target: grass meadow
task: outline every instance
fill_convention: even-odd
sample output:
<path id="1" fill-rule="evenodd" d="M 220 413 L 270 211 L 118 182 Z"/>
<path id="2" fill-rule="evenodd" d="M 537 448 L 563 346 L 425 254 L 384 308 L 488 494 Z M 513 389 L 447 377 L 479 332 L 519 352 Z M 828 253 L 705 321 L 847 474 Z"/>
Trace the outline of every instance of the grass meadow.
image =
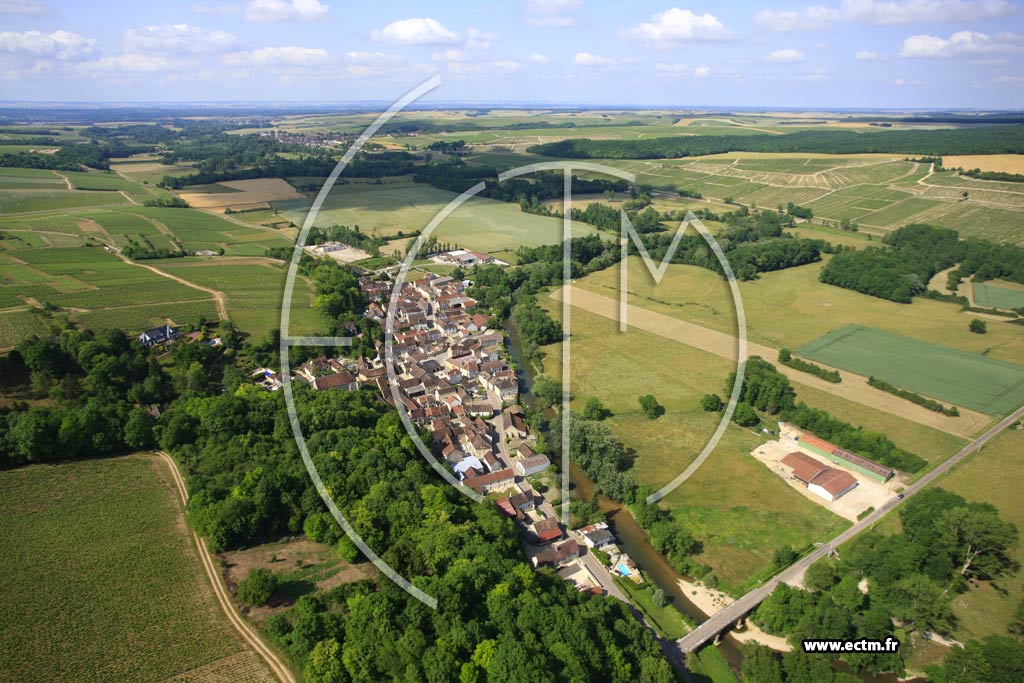
<path id="1" fill-rule="evenodd" d="M 15 681 L 137 682 L 160 681 L 187 674 L 189 681 L 229 680 L 254 683 L 274 680 L 231 627 L 218 607 L 182 517 L 181 505 L 164 465 L 151 456 L 138 456 L 82 461 L 52 466 L 32 466 L 0 473 L 4 495 L 0 500 L 2 553 L 0 571 L 7 583 L 0 599 L 0 644 L 5 679 Z"/>
<path id="2" fill-rule="evenodd" d="M 851 323 L 796 349 L 799 354 L 809 359 L 865 376 L 874 376 L 909 390 L 993 415 L 1007 414 L 1024 402 L 1024 366 L 1016 365 L 940 345 Z"/>

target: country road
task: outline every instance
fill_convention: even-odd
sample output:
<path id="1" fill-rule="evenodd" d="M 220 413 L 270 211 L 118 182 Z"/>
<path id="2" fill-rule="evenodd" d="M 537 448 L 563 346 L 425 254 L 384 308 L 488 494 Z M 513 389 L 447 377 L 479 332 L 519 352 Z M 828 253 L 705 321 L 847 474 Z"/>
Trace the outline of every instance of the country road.
<path id="1" fill-rule="evenodd" d="M 749 592 L 728 606 L 713 615 L 676 643 L 684 655 L 695 650 L 749 613 L 772 592 L 778 583 L 794 581 L 815 562 L 825 556 L 834 548 L 849 540 L 881 520 L 887 513 L 943 475 L 965 458 L 978 450 L 1007 427 L 1024 416 L 1023 406 L 969 443 L 959 452 L 903 490 L 903 499 L 893 498 L 869 515 L 772 578 L 763 585 Z"/>
<path id="2" fill-rule="evenodd" d="M 276 678 L 283 683 L 297 683 L 291 671 L 276 653 L 270 648 L 237 611 L 216 567 L 212 556 L 207 548 L 205 543 L 195 532 L 190 530 L 205 571 L 214 591 L 216 598 L 230 625 L 257 654 L 264 660 Z M 176 485 L 183 505 L 187 504 L 188 494 L 185 484 L 175 461 L 166 452 L 156 451 L 157 455 L 167 462 Z"/>

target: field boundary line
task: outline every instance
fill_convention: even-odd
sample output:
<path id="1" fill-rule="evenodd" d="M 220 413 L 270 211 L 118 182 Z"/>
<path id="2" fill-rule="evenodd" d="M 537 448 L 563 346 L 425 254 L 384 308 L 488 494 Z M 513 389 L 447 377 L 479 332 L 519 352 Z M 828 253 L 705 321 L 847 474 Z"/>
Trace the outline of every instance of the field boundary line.
<path id="1" fill-rule="evenodd" d="M 140 267 L 194 289 L 208 293 L 213 297 L 218 314 L 219 320 L 223 321 L 229 319 L 226 306 L 226 298 L 223 292 L 196 284 L 188 281 L 178 276 L 173 275 L 155 267 L 133 261 L 127 257 L 118 249 L 111 247 L 120 259 L 127 264 Z"/>
<path id="2" fill-rule="evenodd" d="M 214 591 L 215 596 L 230 624 L 267 664 L 274 675 L 283 683 L 298 683 L 290 670 L 251 627 L 237 611 L 217 571 L 205 542 L 195 531 L 189 529 L 197 548 L 206 574 Z M 156 451 L 157 456 L 168 464 L 183 506 L 183 516 L 188 497 L 187 489 L 176 463 L 170 455 L 163 451 Z"/>

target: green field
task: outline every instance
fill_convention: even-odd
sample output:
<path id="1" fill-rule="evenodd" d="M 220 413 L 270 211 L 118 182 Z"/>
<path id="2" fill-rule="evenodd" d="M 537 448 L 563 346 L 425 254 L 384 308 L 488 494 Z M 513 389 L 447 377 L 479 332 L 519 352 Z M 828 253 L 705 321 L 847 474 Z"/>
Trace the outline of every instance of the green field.
<path id="1" fill-rule="evenodd" d="M 138 682 L 160 681 L 188 673 L 188 681 L 209 681 L 214 670 L 222 669 L 226 680 L 254 683 L 272 680 L 269 673 L 228 624 L 216 602 L 181 516 L 181 506 L 166 469 L 150 455 L 75 462 L 56 466 L 32 466 L 0 473 L 0 515 L 4 516 L 0 536 L 5 551 L 0 558 L 0 573 L 6 581 L 0 602 L 0 648 L 4 681 Z"/>
<path id="2" fill-rule="evenodd" d="M 0 214 L 29 213 L 43 211 L 53 211 L 110 205 L 127 204 L 128 200 L 122 195 L 117 193 L 94 191 L 48 190 L 44 191 L 28 190 L 0 191 Z"/>
<path id="3" fill-rule="evenodd" d="M 996 284 L 977 282 L 973 282 L 972 285 L 974 301 L 977 306 L 1007 309 L 1013 309 L 1024 308 L 1024 289 L 1019 286 L 1001 286 Z"/>
<path id="4" fill-rule="evenodd" d="M 283 264 L 271 263 L 248 263 L 238 264 L 213 258 L 213 260 L 189 263 L 177 263 L 173 260 L 156 262 L 161 269 L 194 283 L 224 292 L 229 315 L 233 323 L 241 330 L 255 336 L 260 336 L 279 327 L 284 284 L 287 271 Z M 291 334 L 310 335 L 324 333 L 319 316 L 311 307 L 314 296 L 312 285 L 305 277 L 296 277 L 291 316 Z"/>
<path id="5" fill-rule="evenodd" d="M 408 233 L 425 228 L 432 218 L 459 195 L 421 184 L 405 183 L 388 183 L 380 184 L 353 183 L 334 187 L 317 216 L 316 225 L 358 225 L 363 232 L 391 235 L 401 231 Z M 558 219 L 523 213 L 516 204 L 476 197 L 468 201 L 446 218 L 432 234 L 440 240 L 455 243 L 461 247 L 487 252 L 515 249 L 522 245 L 533 246 L 556 243 L 561 239 L 562 222 Z M 306 199 L 273 203 L 290 220 L 301 226 L 310 204 Z M 577 236 L 595 232 L 590 226 L 574 223 L 573 234 Z"/>
<path id="6" fill-rule="evenodd" d="M 866 376 L 875 376 L 912 391 L 992 415 L 1008 413 L 1024 402 L 1024 367 L 947 347 L 851 323 L 795 350 L 809 359 Z"/>

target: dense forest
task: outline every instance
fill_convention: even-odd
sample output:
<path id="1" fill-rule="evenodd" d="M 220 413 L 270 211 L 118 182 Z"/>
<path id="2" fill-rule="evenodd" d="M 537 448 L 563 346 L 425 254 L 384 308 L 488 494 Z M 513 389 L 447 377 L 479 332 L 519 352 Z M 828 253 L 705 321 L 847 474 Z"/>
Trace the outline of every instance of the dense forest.
<path id="1" fill-rule="evenodd" d="M 951 603 L 971 582 L 991 581 L 1015 569 L 1006 553 L 1018 543 L 1018 528 L 1001 518 L 993 505 L 966 501 L 962 496 L 939 489 L 928 489 L 909 500 L 899 510 L 901 532 L 894 534 L 867 533 L 843 548 L 842 559 L 825 558 L 812 565 L 804 578 L 805 591 L 781 583 L 752 616 L 755 622 L 770 633 L 784 635 L 798 647 L 802 639 L 879 639 L 894 635 L 904 643 L 926 632 L 949 633 L 953 622 Z M 855 671 L 906 673 L 900 653 L 863 653 L 846 653 L 841 656 Z M 944 665 L 930 670 L 930 681 L 989 683 L 1020 679 L 1016 677 L 962 676 L 963 649 L 953 647 Z M 999 646 L 1014 656 L 1002 664 L 1024 673 L 1024 645 L 1009 638 L 997 637 Z M 764 674 L 755 679 L 765 683 L 782 682 L 790 679 Z M 984 660 L 972 664 L 975 674 L 983 669 Z M 744 671 L 756 662 L 746 661 Z"/>
<path id="2" fill-rule="evenodd" d="M 873 133 L 850 131 L 823 130 L 801 131 L 784 135 L 752 135 L 688 136 L 619 140 L 570 139 L 536 145 L 529 148 L 528 152 L 561 158 L 600 159 L 643 159 L 678 158 L 740 151 L 778 153 L 796 152 L 838 154 L 865 153 L 896 153 L 937 155 L 1021 153 L 1024 148 L 1024 125 L 1002 125 L 938 130 L 902 130 Z"/>
<path id="3" fill-rule="evenodd" d="M 490 166 L 468 165 L 460 161 L 431 162 L 422 165 L 415 171 L 414 180 L 435 187 L 457 193 L 463 192 L 484 180 L 487 187 L 478 195 L 507 202 L 528 202 L 534 205 L 543 200 L 562 197 L 564 193 L 564 180 L 562 171 L 547 171 L 534 173 L 529 177 L 512 178 L 499 183 L 497 177 L 499 170 Z M 629 188 L 626 180 L 588 179 L 573 176 L 571 181 L 573 195 L 601 193 L 607 191 L 623 192 Z"/>
<path id="4" fill-rule="evenodd" d="M 1024 284 L 1024 248 L 1010 245 L 1003 245 L 975 238 L 961 239 L 955 230 L 934 227 L 922 224 L 912 224 L 888 234 L 884 241 L 890 247 L 840 251 L 822 270 L 819 277 L 822 282 L 901 303 L 911 303 L 913 296 L 926 293 L 928 283 L 936 273 L 958 264 L 954 280 L 973 275 L 975 282 L 998 278 Z"/>

